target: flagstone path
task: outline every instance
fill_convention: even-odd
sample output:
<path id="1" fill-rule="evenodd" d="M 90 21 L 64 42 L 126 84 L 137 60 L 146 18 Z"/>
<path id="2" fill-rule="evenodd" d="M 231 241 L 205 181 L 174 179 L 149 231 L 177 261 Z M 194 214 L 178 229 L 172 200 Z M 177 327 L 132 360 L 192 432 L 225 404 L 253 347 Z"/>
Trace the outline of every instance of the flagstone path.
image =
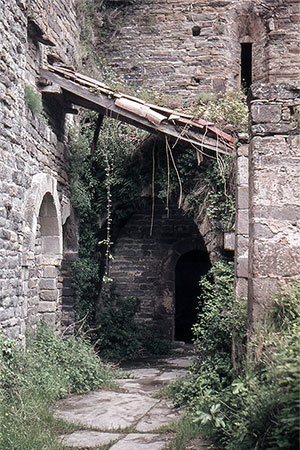
<path id="1" fill-rule="evenodd" d="M 173 433 L 158 432 L 159 428 L 179 419 L 182 412 L 174 407 L 171 401 L 157 395 L 161 388 L 177 378 L 185 375 L 190 362 L 190 356 L 174 356 L 169 358 L 157 360 L 150 363 L 145 362 L 129 369 L 129 378 L 118 380 L 118 389 L 96 391 L 81 395 L 77 395 L 61 401 L 56 404 L 55 415 L 75 424 L 79 424 L 82 429 L 61 437 L 64 444 L 79 449 L 96 448 L 100 450 L 102 445 L 111 450 L 165 450 L 174 437 Z M 196 446 L 189 447 L 192 450 L 206 450 L 206 445 L 199 442 Z"/>

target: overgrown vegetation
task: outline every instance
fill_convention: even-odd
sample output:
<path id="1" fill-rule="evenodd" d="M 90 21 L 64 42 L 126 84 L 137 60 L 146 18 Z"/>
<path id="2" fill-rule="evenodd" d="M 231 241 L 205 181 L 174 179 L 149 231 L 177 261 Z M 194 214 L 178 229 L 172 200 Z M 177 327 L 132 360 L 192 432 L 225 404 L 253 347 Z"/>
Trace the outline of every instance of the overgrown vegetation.
<path id="1" fill-rule="evenodd" d="M 42 323 L 27 339 L 26 349 L 18 349 L 14 343 L 1 335 L 0 341 L 0 450 L 63 450 L 63 447 L 56 438 L 57 433 L 62 433 L 73 428 L 52 416 L 51 405 L 55 400 L 72 393 L 80 393 L 110 385 L 113 377 L 117 372 L 113 372 L 109 366 L 103 364 L 88 341 L 81 337 L 72 336 L 65 338 Z"/>
<path id="2" fill-rule="evenodd" d="M 300 285 L 277 297 L 264 323 L 257 327 L 253 332 L 249 345 L 248 353 L 238 368 L 233 367 L 231 356 L 231 341 L 234 336 L 243 345 L 246 338 L 245 325 L 244 303 L 233 305 L 231 283 L 227 265 L 219 262 L 208 276 L 203 278 L 201 282 L 207 298 L 194 328 L 196 335 L 196 360 L 187 379 L 179 381 L 172 386 L 171 391 L 176 403 L 187 405 L 190 419 L 199 425 L 199 432 L 214 441 L 214 448 L 222 450 L 296 450 L 299 445 L 299 375 Z M 214 280 L 210 277 L 214 273 Z"/>
<path id="3" fill-rule="evenodd" d="M 88 326 L 93 328 L 98 320 L 99 298 L 103 276 L 109 275 L 108 267 L 111 247 L 121 227 L 135 211 L 142 209 L 151 203 L 151 192 L 153 188 L 155 197 L 164 203 L 166 208 L 180 200 L 183 210 L 200 221 L 207 214 L 217 232 L 231 229 L 234 219 L 234 201 L 232 177 L 233 158 L 208 155 L 199 166 L 195 149 L 178 146 L 172 150 L 167 142 L 151 139 L 143 132 L 132 127 L 108 119 L 104 120 L 95 152 L 91 154 L 91 148 L 96 118 L 94 114 L 83 117 L 79 131 L 72 139 L 72 158 L 69 170 L 72 190 L 72 202 L 76 209 L 80 220 L 80 241 L 79 258 L 74 267 L 74 276 L 77 301 L 77 320 L 85 319 Z M 170 152 L 167 158 L 166 149 Z"/>
<path id="4" fill-rule="evenodd" d="M 143 354 L 152 355 L 167 355 L 171 349 L 171 342 L 156 335 L 155 333 L 148 330 L 137 321 L 136 316 L 139 310 L 140 301 L 134 297 L 122 297 L 115 292 L 113 286 L 108 285 L 103 288 L 101 298 L 101 306 L 98 317 L 99 326 L 96 333 L 98 339 L 97 344 L 97 348 L 101 355 L 110 359 L 124 360 L 136 357 Z"/>
<path id="5" fill-rule="evenodd" d="M 248 132 L 248 108 L 245 93 L 241 90 L 232 90 L 231 92 L 224 94 L 209 92 L 202 92 L 195 101 L 194 104 L 193 114 L 198 117 L 211 121 L 221 128 L 226 129 L 232 132 Z"/>
<path id="6" fill-rule="evenodd" d="M 41 94 L 30 86 L 26 85 L 24 89 L 24 97 L 25 103 L 34 115 L 40 115 L 42 112 L 43 108 Z"/>

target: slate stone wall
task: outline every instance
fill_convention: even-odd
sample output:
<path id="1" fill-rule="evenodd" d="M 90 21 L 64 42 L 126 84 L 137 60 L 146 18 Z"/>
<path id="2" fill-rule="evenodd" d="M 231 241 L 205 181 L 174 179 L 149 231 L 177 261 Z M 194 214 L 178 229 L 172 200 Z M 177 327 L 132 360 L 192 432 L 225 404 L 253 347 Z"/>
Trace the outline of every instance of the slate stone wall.
<path id="1" fill-rule="evenodd" d="M 132 6 L 120 8 L 119 16 L 114 20 L 116 27 L 113 35 L 103 42 L 107 56 L 114 69 L 134 86 L 155 90 L 156 94 L 171 94 L 170 102 L 175 106 L 179 106 L 184 98 L 185 102 L 196 97 L 202 92 L 214 90 L 223 92 L 240 86 L 241 43 L 252 43 L 253 61 L 253 81 L 280 83 L 300 81 L 297 59 L 299 52 L 299 15 L 298 2 L 293 0 L 283 2 L 279 0 L 269 2 L 230 0 L 199 0 L 192 2 L 188 0 L 141 0 Z"/>
<path id="2" fill-rule="evenodd" d="M 62 257 L 62 225 L 70 208 L 68 182 L 66 171 L 66 149 L 61 131 L 49 126 L 47 118 L 41 115 L 34 115 L 26 104 L 24 98 L 24 89 L 26 84 L 36 89 L 36 80 L 41 62 L 47 59 L 47 53 L 54 54 L 69 63 L 75 62 L 78 45 L 78 31 L 73 0 L 33 0 L 29 2 L 22 0 L 1 1 L 0 6 L 0 192 L 1 197 L 0 208 L 0 319 L 1 327 L 9 337 L 24 340 L 25 326 L 31 310 L 36 312 L 30 317 L 49 313 L 54 321 L 59 321 L 61 305 L 61 281 L 59 274 Z M 46 193 L 50 194 L 54 207 L 56 220 L 58 221 L 57 248 L 55 252 L 50 249 L 43 251 L 39 242 L 38 223 L 40 216 L 40 207 Z M 32 19 L 45 37 L 55 43 L 57 47 L 45 46 L 39 42 L 29 29 L 27 19 Z M 38 297 L 39 302 L 44 301 L 42 305 L 35 307 L 34 297 L 41 289 L 44 282 L 44 298 Z M 56 292 L 53 299 L 52 285 L 55 281 Z M 52 231 L 46 231 L 44 242 Z"/>
<path id="3" fill-rule="evenodd" d="M 115 285 L 117 291 L 122 296 L 134 296 L 140 299 L 141 307 L 139 318 L 147 328 L 154 329 L 162 336 L 170 339 L 174 339 L 175 286 L 175 270 L 176 264 L 181 255 L 193 250 L 207 251 L 213 263 L 220 244 L 205 220 L 197 226 L 194 221 L 174 205 L 170 209 L 170 213 L 168 218 L 164 205 L 156 200 L 153 231 L 150 236 L 151 214 L 151 206 L 134 214 L 120 232 L 112 251 L 113 257 L 111 262 L 110 275 Z"/>
<path id="4" fill-rule="evenodd" d="M 262 317 L 265 309 L 271 302 L 274 294 L 283 286 L 300 278 L 300 199 L 299 191 L 300 181 L 300 152 L 299 119 L 300 90 L 288 85 L 258 84 L 252 86 L 250 108 L 252 137 L 249 151 L 250 223 L 249 264 L 249 317 L 252 322 Z"/>

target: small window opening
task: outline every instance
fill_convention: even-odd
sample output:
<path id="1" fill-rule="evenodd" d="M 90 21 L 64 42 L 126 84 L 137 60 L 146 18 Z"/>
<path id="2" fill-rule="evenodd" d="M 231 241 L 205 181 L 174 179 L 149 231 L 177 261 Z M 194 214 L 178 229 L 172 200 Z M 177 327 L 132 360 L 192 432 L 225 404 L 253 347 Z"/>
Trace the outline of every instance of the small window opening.
<path id="1" fill-rule="evenodd" d="M 195 36 L 199 36 L 200 34 L 201 29 L 200 26 L 194 26 L 192 29 L 192 35 Z"/>
<path id="2" fill-rule="evenodd" d="M 242 43 L 241 46 L 241 87 L 246 90 L 247 92 L 250 87 L 252 83 L 252 43 Z"/>

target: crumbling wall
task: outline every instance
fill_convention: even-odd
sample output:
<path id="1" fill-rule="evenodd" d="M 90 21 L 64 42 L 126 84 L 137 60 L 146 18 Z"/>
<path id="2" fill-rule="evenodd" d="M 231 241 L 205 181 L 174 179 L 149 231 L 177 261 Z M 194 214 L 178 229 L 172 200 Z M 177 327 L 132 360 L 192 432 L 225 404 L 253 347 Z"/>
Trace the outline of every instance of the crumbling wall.
<path id="1" fill-rule="evenodd" d="M 265 308 L 269 306 L 275 293 L 283 286 L 300 278 L 300 198 L 299 194 L 300 178 L 300 149 L 299 120 L 300 90 L 288 85 L 264 84 L 254 84 L 251 89 L 250 115 L 251 121 L 251 142 L 249 150 L 250 223 L 249 264 L 249 316 L 251 323 L 262 318 Z"/>
<path id="2" fill-rule="evenodd" d="M 59 322 L 62 288 L 59 274 L 62 255 L 62 226 L 66 211 L 69 207 L 69 197 L 68 180 L 66 172 L 66 149 L 61 131 L 49 125 L 47 116 L 33 113 L 24 100 L 24 89 L 27 84 L 35 90 L 40 63 L 47 58 L 47 52 L 53 54 L 69 63 L 75 61 L 75 56 L 78 45 L 78 26 L 76 22 L 74 1 L 59 0 L 48 1 L 34 0 L 29 3 L 24 0 L 15 0 L 1 3 L 0 28 L 0 188 L 1 195 L 0 216 L 0 325 L 8 336 L 23 341 L 26 323 L 29 318 L 29 311 L 35 311 L 30 320 L 35 321 L 34 315 L 52 316 L 50 320 Z M 48 194 L 52 196 L 57 223 L 58 247 L 54 250 L 41 251 L 41 239 L 39 243 L 38 221 L 40 217 L 40 208 L 44 198 Z M 51 236 L 51 230 L 47 230 L 44 241 Z M 34 307 L 37 294 L 38 305 Z M 50 46 L 51 42 L 57 46 Z"/>
<path id="3" fill-rule="evenodd" d="M 181 105 L 181 99 L 190 101 L 202 92 L 214 90 L 224 92 L 241 86 L 241 43 L 252 43 L 252 73 L 253 81 L 268 82 L 296 82 L 299 78 L 297 58 L 299 54 L 299 42 L 298 35 L 299 17 L 298 4 L 292 0 L 283 3 L 279 0 L 270 2 L 227 0 L 200 0 L 193 2 L 186 0 L 141 0 L 132 6 L 122 9 L 116 21 L 118 25 L 106 49 L 107 58 L 117 73 L 122 75 L 129 84 L 149 89 L 154 89 L 156 93 L 171 94 L 174 106 Z"/>

